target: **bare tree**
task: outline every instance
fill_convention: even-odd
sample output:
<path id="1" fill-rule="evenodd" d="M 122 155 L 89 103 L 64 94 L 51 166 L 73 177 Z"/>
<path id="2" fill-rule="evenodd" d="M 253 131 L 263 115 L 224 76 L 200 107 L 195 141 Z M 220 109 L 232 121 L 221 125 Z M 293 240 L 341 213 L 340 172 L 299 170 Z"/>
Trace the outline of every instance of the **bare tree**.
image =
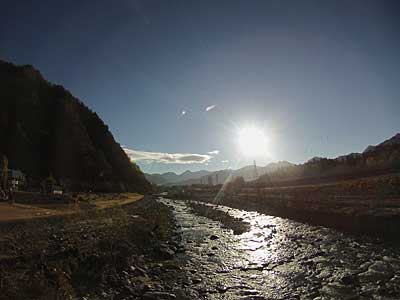
<path id="1" fill-rule="evenodd" d="M 1 182 L 2 188 L 5 190 L 7 188 L 8 178 L 8 160 L 6 156 L 4 155 L 3 154 L 1 161 Z"/>

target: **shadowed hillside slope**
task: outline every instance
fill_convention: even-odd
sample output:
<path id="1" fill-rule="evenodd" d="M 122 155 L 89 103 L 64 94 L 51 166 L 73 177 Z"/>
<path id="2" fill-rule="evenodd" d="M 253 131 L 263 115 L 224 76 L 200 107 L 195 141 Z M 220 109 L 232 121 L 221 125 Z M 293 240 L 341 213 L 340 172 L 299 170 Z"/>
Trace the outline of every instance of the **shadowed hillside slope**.
<path id="1" fill-rule="evenodd" d="M 138 167 L 132 163 L 113 137 L 107 126 L 97 115 L 61 86 L 49 83 L 31 65 L 17 66 L 0 60 L 0 152 L 8 157 L 11 169 L 20 169 L 27 174 L 31 180 L 39 180 L 51 174 L 65 186 L 72 190 L 123 191 L 133 191 L 144 192 L 149 189 L 150 185 Z"/>

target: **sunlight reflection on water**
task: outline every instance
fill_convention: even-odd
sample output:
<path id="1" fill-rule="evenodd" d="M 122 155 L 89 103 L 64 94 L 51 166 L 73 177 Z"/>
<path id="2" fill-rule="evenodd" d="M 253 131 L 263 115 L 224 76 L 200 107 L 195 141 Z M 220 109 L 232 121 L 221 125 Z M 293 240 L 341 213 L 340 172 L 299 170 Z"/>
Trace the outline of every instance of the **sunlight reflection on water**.
<path id="1" fill-rule="evenodd" d="M 244 221 L 249 223 L 251 227 L 250 230 L 236 237 L 239 249 L 245 251 L 244 255 L 246 259 L 253 264 L 258 265 L 264 265 L 273 262 L 278 261 L 280 257 L 280 249 L 276 243 L 271 243 L 272 239 L 279 240 L 284 239 L 284 226 L 277 218 L 272 216 L 262 215 L 256 212 L 250 212 L 208 203 L 200 203 L 202 204 L 224 212 L 235 218 L 244 220 Z"/>

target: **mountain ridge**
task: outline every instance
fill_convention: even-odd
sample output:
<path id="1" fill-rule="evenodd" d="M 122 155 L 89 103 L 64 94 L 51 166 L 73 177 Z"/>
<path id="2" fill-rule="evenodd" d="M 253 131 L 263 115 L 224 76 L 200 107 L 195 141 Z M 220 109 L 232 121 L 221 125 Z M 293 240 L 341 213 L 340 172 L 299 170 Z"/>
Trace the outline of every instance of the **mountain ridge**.
<path id="1" fill-rule="evenodd" d="M 233 180 L 233 178 L 238 177 L 242 177 L 246 180 L 256 179 L 253 177 L 254 171 L 254 165 L 248 165 L 236 170 L 229 169 L 225 169 L 214 171 L 201 170 L 201 171 L 192 172 L 188 170 L 179 175 L 172 172 L 168 172 L 161 174 L 145 174 L 147 179 L 154 184 L 165 185 L 187 185 L 204 183 L 208 183 L 208 177 L 211 176 L 215 184 L 217 175 L 219 183 L 226 182 L 230 176 Z M 291 165 L 291 163 L 284 161 L 278 162 L 273 162 L 263 167 L 259 166 L 256 167 L 258 175 L 263 174 L 275 168 Z M 172 180 L 167 180 L 172 176 L 164 176 L 172 173 L 177 176 Z M 186 179 L 182 177 L 183 174 L 192 176 L 186 176 Z"/>
<path id="2" fill-rule="evenodd" d="M 208 184 L 208 177 L 211 176 L 214 184 L 216 183 L 217 175 L 219 184 L 241 176 L 246 181 L 269 181 L 271 178 L 279 181 L 286 180 L 301 180 L 315 176 L 337 176 L 356 176 L 357 173 L 364 174 L 373 174 L 400 169 L 400 133 L 398 133 L 375 146 L 369 146 L 361 153 L 351 153 L 335 157 L 335 158 L 314 157 L 301 164 L 293 164 L 285 161 L 277 162 L 273 162 L 263 167 L 257 166 L 257 178 L 254 178 L 254 165 L 245 166 L 237 170 L 224 169 L 212 172 L 198 177 L 180 181 L 176 180 L 170 181 L 162 179 L 162 174 L 157 174 L 161 179 L 157 184 L 164 185 L 179 185 Z M 190 174 L 186 170 L 184 173 Z M 151 182 L 153 178 L 148 178 Z"/>
<path id="3" fill-rule="evenodd" d="M 154 184 L 170 184 L 179 182 L 191 179 L 199 178 L 200 177 L 208 174 L 212 172 L 206 170 L 202 170 L 193 172 L 189 170 L 187 170 L 180 174 L 177 174 L 173 172 L 166 172 L 161 174 L 157 173 L 149 174 L 145 173 L 145 177 L 151 182 Z"/>
<path id="4" fill-rule="evenodd" d="M 369 145 L 363 152 L 363 153 L 367 153 L 368 152 L 373 151 L 378 147 L 388 145 L 400 144 L 400 133 L 398 133 L 396 134 L 390 138 L 382 142 L 377 145 L 373 146 L 374 145 Z"/>

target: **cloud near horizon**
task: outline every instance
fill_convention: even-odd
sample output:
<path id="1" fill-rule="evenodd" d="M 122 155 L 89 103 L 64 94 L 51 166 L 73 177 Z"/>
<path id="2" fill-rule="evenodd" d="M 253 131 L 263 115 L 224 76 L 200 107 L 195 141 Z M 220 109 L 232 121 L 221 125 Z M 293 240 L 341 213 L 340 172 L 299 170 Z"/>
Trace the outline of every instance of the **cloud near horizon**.
<path id="1" fill-rule="evenodd" d="M 220 151 L 218 150 L 212 150 L 214 151 L 207 152 L 207 154 L 212 155 L 218 155 Z"/>
<path id="2" fill-rule="evenodd" d="M 205 163 L 209 161 L 212 157 L 211 155 L 203 154 L 179 153 L 169 153 L 155 152 L 141 151 L 130 149 L 123 147 L 123 149 L 128 156 L 132 161 L 150 161 L 169 164 L 182 164 Z"/>

